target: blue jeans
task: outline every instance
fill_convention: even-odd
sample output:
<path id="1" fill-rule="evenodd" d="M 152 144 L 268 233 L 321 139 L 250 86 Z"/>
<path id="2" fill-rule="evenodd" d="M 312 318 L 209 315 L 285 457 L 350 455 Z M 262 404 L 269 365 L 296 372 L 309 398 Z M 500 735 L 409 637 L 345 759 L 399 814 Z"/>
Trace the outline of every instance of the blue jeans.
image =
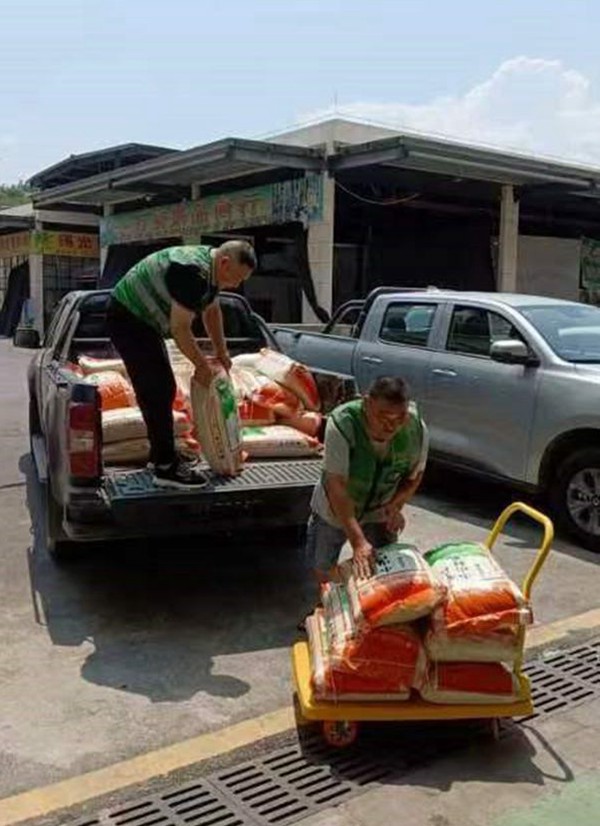
<path id="1" fill-rule="evenodd" d="M 317 514 L 313 512 L 308 520 L 305 550 L 305 563 L 308 568 L 327 573 L 337 564 L 340 553 L 347 538 L 343 530 L 329 524 Z M 397 535 L 389 531 L 383 523 L 372 522 L 361 525 L 366 539 L 376 549 L 396 541 Z"/>

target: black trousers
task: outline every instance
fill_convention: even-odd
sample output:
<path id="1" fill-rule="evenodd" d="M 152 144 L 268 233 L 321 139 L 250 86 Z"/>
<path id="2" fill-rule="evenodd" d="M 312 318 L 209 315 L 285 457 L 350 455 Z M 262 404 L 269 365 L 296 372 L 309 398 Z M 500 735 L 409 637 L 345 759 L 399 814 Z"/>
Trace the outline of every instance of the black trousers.
<path id="1" fill-rule="evenodd" d="M 172 407 L 176 392 L 175 378 L 168 357 L 165 343 L 161 335 L 149 325 L 140 320 L 115 299 L 111 298 L 107 315 L 107 326 L 108 334 L 126 366 L 135 394 L 147 428 L 150 445 L 150 460 L 156 465 L 172 464 L 176 456 Z"/>

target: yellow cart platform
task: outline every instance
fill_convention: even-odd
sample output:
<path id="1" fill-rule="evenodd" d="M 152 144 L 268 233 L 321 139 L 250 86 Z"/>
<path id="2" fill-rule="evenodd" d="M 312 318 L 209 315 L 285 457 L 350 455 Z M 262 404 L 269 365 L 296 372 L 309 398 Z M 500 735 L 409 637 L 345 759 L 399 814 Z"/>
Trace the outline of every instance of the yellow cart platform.
<path id="1" fill-rule="evenodd" d="M 309 648 L 307 642 L 299 642 L 293 646 L 292 661 L 297 700 L 297 710 L 301 720 L 322 722 L 324 739 L 331 745 L 342 747 L 349 745 L 356 739 L 360 722 L 405 722 L 446 720 L 489 720 L 495 737 L 498 732 L 499 719 L 526 716 L 534 712 L 529 680 L 522 672 L 524 654 L 525 632 L 523 628 L 520 639 L 520 651 L 513 668 L 521 689 L 519 700 L 509 704 L 434 704 L 417 698 L 402 702 L 340 702 L 315 700 L 312 692 Z M 522 592 L 529 601 L 533 585 L 549 553 L 554 536 L 554 526 L 549 518 L 526 504 L 517 502 L 506 508 L 496 522 L 485 543 L 490 553 L 509 519 L 518 512 L 526 515 L 543 526 L 543 538 L 533 563 L 523 582 Z"/>

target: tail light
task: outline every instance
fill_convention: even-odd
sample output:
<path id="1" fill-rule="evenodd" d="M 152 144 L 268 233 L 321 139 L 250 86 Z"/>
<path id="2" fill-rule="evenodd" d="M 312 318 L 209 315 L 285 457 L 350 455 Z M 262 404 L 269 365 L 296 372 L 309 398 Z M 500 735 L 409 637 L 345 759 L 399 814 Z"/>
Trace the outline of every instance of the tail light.
<path id="1" fill-rule="evenodd" d="M 71 402 L 69 409 L 69 450 L 70 472 L 71 476 L 81 478 L 94 478 L 100 474 L 100 447 L 98 435 L 98 412 L 95 403 L 83 403 Z"/>

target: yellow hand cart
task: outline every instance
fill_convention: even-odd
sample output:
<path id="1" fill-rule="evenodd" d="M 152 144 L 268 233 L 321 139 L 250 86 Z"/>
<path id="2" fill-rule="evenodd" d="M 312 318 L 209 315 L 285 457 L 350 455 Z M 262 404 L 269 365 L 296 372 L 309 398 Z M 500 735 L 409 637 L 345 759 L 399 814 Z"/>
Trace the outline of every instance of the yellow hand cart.
<path id="1" fill-rule="evenodd" d="M 446 720 L 489 720 L 493 735 L 499 736 L 499 720 L 530 715 L 534 711 L 529 680 L 522 672 L 524 655 L 525 627 L 520 631 L 519 652 L 513 667 L 520 689 L 520 696 L 515 702 L 508 704 L 436 704 L 417 698 L 402 702 L 341 702 L 316 700 L 312 692 L 309 648 L 307 642 L 299 642 L 294 645 L 292 653 L 293 672 L 296 692 L 296 709 L 299 722 L 321 722 L 324 739 L 332 746 L 341 747 L 349 746 L 356 740 L 360 722 L 408 722 Z M 490 553 L 509 519 L 516 513 L 524 514 L 540 524 L 543 529 L 543 537 L 534 561 L 523 582 L 522 589 L 524 595 L 529 601 L 533 585 L 549 553 L 554 537 L 554 526 L 548 517 L 524 503 L 516 502 L 507 507 L 499 517 L 484 544 Z"/>

